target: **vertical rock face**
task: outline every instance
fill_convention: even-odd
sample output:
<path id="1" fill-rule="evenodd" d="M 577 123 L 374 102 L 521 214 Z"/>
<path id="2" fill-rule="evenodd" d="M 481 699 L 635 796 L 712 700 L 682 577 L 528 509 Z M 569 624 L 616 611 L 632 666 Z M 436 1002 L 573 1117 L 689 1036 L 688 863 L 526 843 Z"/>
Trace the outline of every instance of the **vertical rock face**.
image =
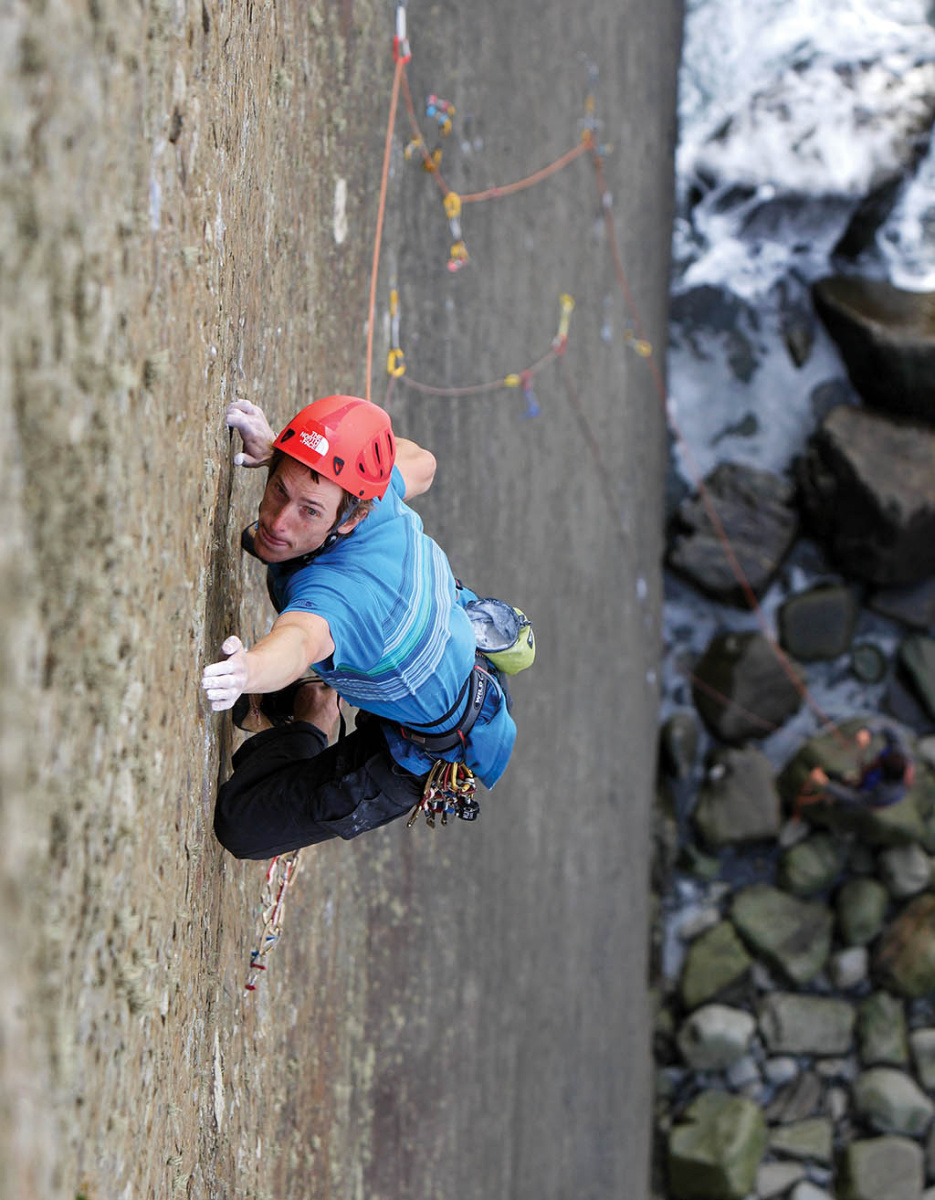
<path id="1" fill-rule="evenodd" d="M 884 281 L 838 276 L 820 280 L 814 285 L 813 294 L 817 310 L 840 349 L 853 385 L 868 404 L 886 411 L 935 424 L 935 297 L 930 293 L 906 292 Z"/>
<path id="2" fill-rule="evenodd" d="M 935 475 L 930 467 L 935 458 L 935 430 L 918 424 L 898 423 L 867 410 L 841 405 L 831 411 L 811 440 L 798 468 L 801 491 L 810 522 L 844 572 L 854 578 L 882 586 L 917 583 L 935 571 Z"/>

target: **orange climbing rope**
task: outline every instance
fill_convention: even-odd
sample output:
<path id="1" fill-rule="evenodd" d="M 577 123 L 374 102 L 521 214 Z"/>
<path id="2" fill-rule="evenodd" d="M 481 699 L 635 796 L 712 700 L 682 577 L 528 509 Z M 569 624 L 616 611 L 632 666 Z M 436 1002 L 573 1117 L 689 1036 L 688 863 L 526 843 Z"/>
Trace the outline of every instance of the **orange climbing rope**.
<path id="1" fill-rule="evenodd" d="M 528 176 L 509 184 L 491 187 L 481 192 L 460 195 L 461 204 L 474 203 L 507 196 L 533 186 L 564 168 L 591 148 L 589 138 L 585 137 L 580 143 L 551 163 Z M 408 77 L 404 72 L 403 81 L 403 93 L 415 144 L 421 152 L 423 164 L 435 179 L 445 197 L 452 192 L 429 152 L 416 114 L 408 84 Z"/>
<path id="2" fill-rule="evenodd" d="M 371 397 L 371 381 L 376 291 L 386 196 L 389 171 L 390 153 L 401 79 L 404 75 L 405 57 L 396 51 L 394 46 L 396 61 L 385 143 L 376 231 L 374 244 L 368 314 L 365 390 L 365 398 L 369 401 Z"/>
<path id="3" fill-rule="evenodd" d="M 443 396 L 463 396 L 481 394 L 499 389 L 521 387 L 524 378 L 530 379 L 565 351 L 563 345 L 560 350 L 553 345 L 549 351 L 533 365 L 520 373 L 512 373 L 491 382 L 461 387 L 443 387 L 428 385 L 414 380 L 407 375 L 400 378 L 403 384 L 425 394 Z"/>
<path id="4" fill-rule="evenodd" d="M 462 204 L 473 203 L 510 195 L 535 185 L 557 172 L 588 151 L 589 145 L 584 140 L 576 146 L 545 167 L 524 178 L 507 185 L 493 186 L 481 192 L 461 195 Z"/>

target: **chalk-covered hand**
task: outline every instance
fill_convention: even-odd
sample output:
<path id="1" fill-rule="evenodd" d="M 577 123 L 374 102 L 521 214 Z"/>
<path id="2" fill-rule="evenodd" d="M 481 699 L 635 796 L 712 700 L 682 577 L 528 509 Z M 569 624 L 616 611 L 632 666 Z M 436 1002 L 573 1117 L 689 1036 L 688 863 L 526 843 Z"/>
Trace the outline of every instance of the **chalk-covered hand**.
<path id="1" fill-rule="evenodd" d="M 237 399 L 228 406 L 225 420 L 228 427 L 237 429 L 241 436 L 244 449 L 234 455 L 234 464 L 249 467 L 258 467 L 266 465 L 270 459 L 276 435 L 271 428 L 263 411 L 260 407 L 245 399 Z"/>
<path id="2" fill-rule="evenodd" d="M 240 639 L 236 636 L 231 636 L 225 640 L 221 648 L 223 653 L 228 656 L 224 661 L 214 663 L 204 668 L 201 684 L 209 700 L 213 711 L 222 711 L 231 708 L 242 693 L 247 689 L 248 671 L 246 651 Z"/>

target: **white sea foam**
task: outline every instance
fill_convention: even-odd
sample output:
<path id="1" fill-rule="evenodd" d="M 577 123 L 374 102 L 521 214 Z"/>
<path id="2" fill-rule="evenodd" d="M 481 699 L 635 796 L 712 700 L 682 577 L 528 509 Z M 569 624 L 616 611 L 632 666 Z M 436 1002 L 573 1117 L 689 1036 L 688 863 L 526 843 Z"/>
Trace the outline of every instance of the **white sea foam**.
<path id="1" fill-rule="evenodd" d="M 678 216 L 673 236 L 673 304 L 697 287 L 715 288 L 730 300 L 720 325 L 697 309 L 674 320 L 668 361 L 669 410 L 682 440 L 674 450 L 676 465 L 690 484 L 725 459 L 783 473 L 803 449 L 822 411 L 815 390 L 846 375 L 836 348 L 810 311 L 807 290 L 812 281 L 837 269 L 831 255 L 862 199 L 883 181 L 905 173 L 907 179 L 894 208 L 853 268 L 909 289 L 935 290 L 935 144 L 919 162 L 935 114 L 935 7 L 922 0 L 689 0 L 679 95 L 680 134 L 676 160 Z M 703 601 L 692 589 L 670 579 L 665 610 L 666 659 L 663 665 L 663 715 L 691 702 L 686 665 L 719 628 L 758 628 L 751 613 Z M 844 659 L 810 667 L 810 686 L 820 705 L 834 715 L 878 704 L 880 689 L 857 684 Z M 777 763 L 815 726 L 815 716 L 805 710 L 766 742 L 765 749 Z M 814 346 L 798 367 L 785 344 L 790 312 L 813 324 Z M 788 566 L 763 600 L 769 623 L 784 596 L 807 585 L 810 576 Z M 893 628 L 864 614 L 860 631 L 891 654 L 897 634 Z"/>

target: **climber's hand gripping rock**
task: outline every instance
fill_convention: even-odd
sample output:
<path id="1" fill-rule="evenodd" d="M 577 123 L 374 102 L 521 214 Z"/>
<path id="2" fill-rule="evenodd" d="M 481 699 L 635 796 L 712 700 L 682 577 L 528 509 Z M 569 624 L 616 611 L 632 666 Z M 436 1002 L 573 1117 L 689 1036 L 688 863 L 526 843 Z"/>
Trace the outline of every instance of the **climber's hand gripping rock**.
<path id="1" fill-rule="evenodd" d="M 239 431 L 243 444 L 243 450 L 234 455 L 234 464 L 254 468 L 267 465 L 271 457 L 275 436 L 262 409 L 248 400 L 240 398 L 229 404 L 225 418 L 227 426 Z"/>
<path id="2" fill-rule="evenodd" d="M 203 673 L 201 684 L 209 700 L 213 711 L 222 711 L 232 708 L 239 696 L 246 690 L 248 679 L 248 668 L 246 651 L 240 639 L 233 635 L 226 639 L 221 648 L 223 653 L 228 656 L 225 660 L 205 666 Z"/>

